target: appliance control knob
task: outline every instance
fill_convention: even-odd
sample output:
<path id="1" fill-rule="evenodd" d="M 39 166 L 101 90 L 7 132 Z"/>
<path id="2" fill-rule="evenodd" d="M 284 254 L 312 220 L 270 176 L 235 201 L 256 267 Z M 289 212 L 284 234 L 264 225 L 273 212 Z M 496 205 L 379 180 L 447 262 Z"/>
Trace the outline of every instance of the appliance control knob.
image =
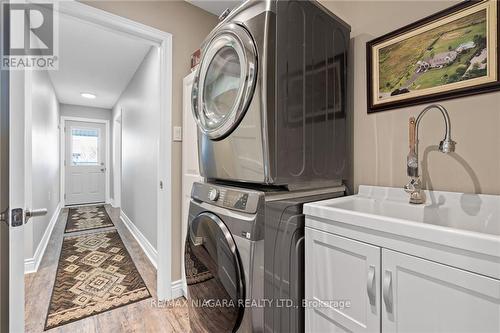
<path id="1" fill-rule="evenodd" d="M 218 190 L 214 188 L 209 191 L 209 195 L 208 195 L 210 200 L 213 201 L 217 201 L 219 197 L 219 190 Z"/>

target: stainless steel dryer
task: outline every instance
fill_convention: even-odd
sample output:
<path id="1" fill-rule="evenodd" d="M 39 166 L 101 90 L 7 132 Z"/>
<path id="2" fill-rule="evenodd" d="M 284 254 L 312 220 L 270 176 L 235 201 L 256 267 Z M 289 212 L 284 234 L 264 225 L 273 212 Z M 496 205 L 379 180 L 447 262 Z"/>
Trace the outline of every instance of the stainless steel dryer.
<path id="1" fill-rule="evenodd" d="M 286 0 L 246 1 L 229 15 L 209 34 L 202 47 L 202 59 L 193 84 L 192 97 L 193 112 L 199 128 L 199 150 L 201 174 L 208 179 L 233 181 L 285 186 L 290 189 L 326 187 L 340 184 L 347 171 L 346 89 L 347 55 L 350 27 L 315 1 Z"/>
<path id="2" fill-rule="evenodd" d="M 185 272 L 188 291 L 189 315 L 192 332 L 247 333 L 253 332 L 298 333 L 304 331 L 304 311 L 301 305 L 304 293 L 304 217 L 302 209 L 304 203 L 326 199 L 344 195 L 344 186 L 314 190 L 290 192 L 282 188 L 268 187 L 245 187 L 216 183 L 194 183 L 189 213 L 188 232 L 185 248 Z"/>

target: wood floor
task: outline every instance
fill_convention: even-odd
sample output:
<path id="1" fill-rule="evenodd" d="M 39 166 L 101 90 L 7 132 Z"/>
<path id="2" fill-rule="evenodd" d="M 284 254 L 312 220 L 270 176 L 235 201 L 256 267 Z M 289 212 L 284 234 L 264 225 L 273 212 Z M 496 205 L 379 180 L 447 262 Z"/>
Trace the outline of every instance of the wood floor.
<path id="1" fill-rule="evenodd" d="M 174 301 L 168 304 L 161 304 L 156 307 L 156 271 L 142 251 L 139 245 L 119 218 L 119 209 L 106 206 L 107 211 L 114 223 L 122 239 L 153 297 L 145 300 L 96 315 L 47 331 L 52 333 L 73 332 L 102 332 L 190 332 L 189 326 L 188 311 L 183 298 Z M 25 276 L 26 291 L 25 308 L 25 332 L 43 332 L 48 307 L 54 282 L 68 209 L 63 209 L 59 217 L 39 268 L 37 272 Z"/>

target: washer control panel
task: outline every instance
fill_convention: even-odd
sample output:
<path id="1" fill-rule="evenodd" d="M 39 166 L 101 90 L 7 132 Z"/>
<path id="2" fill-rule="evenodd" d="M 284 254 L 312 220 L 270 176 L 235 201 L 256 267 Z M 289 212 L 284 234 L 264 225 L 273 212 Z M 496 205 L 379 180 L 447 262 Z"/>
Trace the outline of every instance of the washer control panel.
<path id="1" fill-rule="evenodd" d="M 193 183 L 192 198 L 201 201 L 208 202 L 215 205 L 231 209 L 242 211 L 249 213 L 254 213 L 256 212 L 259 199 L 259 192 L 250 190 L 239 189 L 218 185 L 203 183 Z"/>
<path id="2" fill-rule="evenodd" d="M 236 209 L 245 210 L 247 205 L 249 194 L 247 193 L 231 190 L 226 190 L 225 193 L 223 204 L 226 207 L 234 208 Z"/>

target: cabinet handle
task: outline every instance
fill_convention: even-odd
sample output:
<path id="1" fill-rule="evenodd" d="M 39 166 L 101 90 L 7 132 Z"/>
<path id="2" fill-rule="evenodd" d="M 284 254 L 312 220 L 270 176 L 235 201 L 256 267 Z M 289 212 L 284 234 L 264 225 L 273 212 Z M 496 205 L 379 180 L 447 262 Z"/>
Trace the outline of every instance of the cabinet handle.
<path id="1" fill-rule="evenodd" d="M 370 266 L 368 271 L 367 286 L 367 291 L 369 299 L 370 304 L 375 307 L 376 301 L 376 294 L 375 273 L 375 268 L 374 266 Z"/>
<path id="2" fill-rule="evenodd" d="M 392 282 L 392 272 L 387 270 L 386 270 L 384 274 L 383 285 L 383 297 L 387 313 L 393 313 L 393 303 Z"/>

